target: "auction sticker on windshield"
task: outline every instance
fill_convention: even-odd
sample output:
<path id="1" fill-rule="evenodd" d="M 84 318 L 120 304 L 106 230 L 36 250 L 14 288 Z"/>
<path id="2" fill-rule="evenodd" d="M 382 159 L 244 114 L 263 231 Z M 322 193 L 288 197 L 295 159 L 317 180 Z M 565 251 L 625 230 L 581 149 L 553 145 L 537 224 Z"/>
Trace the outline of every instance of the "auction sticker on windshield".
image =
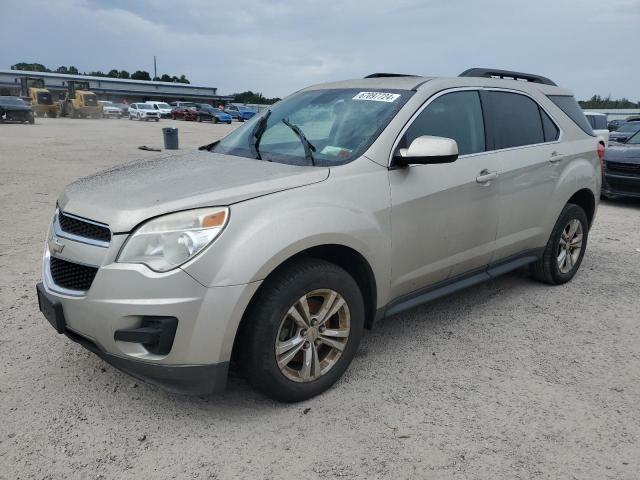
<path id="1" fill-rule="evenodd" d="M 396 94 L 383 92 L 361 92 L 354 96 L 352 100 L 365 100 L 372 101 L 389 102 L 393 102 L 400 97 L 400 94 Z"/>

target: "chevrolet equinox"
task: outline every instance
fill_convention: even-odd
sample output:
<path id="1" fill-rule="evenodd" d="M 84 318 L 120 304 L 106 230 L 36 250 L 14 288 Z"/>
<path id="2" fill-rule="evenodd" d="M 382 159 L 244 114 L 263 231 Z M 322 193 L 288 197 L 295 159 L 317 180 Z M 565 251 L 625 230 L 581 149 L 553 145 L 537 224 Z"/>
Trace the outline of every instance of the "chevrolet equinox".
<path id="1" fill-rule="evenodd" d="M 55 329 L 133 376 L 177 393 L 207 394 L 224 388 L 231 359 L 253 387 L 279 401 L 299 401 L 326 391 L 344 372 L 355 355 L 364 330 L 380 319 L 527 265 L 535 279 L 555 286 L 571 280 L 581 264 L 600 195 L 602 147 L 570 92 L 539 75 L 475 68 L 451 79 L 395 74 L 374 74 L 362 79 L 316 85 L 297 92 L 260 113 L 221 140 L 186 153 L 170 154 L 117 167 L 72 183 L 59 197 L 47 239 L 37 292 L 40 310 Z"/>

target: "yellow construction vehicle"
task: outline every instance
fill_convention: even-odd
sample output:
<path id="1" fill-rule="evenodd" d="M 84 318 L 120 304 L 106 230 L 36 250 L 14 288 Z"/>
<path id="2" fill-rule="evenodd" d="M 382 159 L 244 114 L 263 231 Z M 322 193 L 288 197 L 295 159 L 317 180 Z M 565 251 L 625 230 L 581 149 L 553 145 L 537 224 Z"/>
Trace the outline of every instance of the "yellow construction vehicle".
<path id="1" fill-rule="evenodd" d="M 89 90 L 89 82 L 85 81 L 77 81 L 69 80 L 67 83 L 67 91 L 62 94 L 59 101 L 60 112 L 61 116 L 68 116 L 74 118 L 83 117 L 102 118 L 102 105 L 98 103 L 97 95 Z"/>
<path id="2" fill-rule="evenodd" d="M 21 94 L 22 98 L 30 102 L 33 112 L 40 117 L 47 116 L 54 118 L 58 115 L 58 105 L 53 102 L 52 96 L 49 90 L 45 88 L 44 80 L 42 78 L 22 77 L 20 80 Z"/>

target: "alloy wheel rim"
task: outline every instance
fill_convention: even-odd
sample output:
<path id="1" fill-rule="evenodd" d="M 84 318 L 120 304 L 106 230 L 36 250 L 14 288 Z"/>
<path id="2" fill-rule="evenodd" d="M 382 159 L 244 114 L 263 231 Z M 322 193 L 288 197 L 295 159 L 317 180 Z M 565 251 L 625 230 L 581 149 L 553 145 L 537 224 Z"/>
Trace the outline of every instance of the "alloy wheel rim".
<path id="1" fill-rule="evenodd" d="M 297 382 L 311 382 L 326 374 L 335 366 L 346 347 L 349 338 L 351 317 L 348 304 L 340 294 L 330 289 L 318 289 L 303 295 L 289 309 L 281 321 L 275 343 L 275 356 L 280 371 L 288 379 Z"/>
<path id="2" fill-rule="evenodd" d="M 559 242 L 557 254 L 557 263 L 560 272 L 564 274 L 569 273 L 575 266 L 579 259 L 583 243 L 583 228 L 581 222 L 576 219 L 572 219 L 567 223 L 562 232 Z"/>

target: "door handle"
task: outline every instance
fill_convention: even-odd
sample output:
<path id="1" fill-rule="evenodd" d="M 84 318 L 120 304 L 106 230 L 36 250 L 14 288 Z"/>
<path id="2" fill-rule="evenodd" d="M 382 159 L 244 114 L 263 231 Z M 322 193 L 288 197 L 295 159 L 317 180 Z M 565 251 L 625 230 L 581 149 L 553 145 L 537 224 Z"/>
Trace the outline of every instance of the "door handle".
<path id="1" fill-rule="evenodd" d="M 556 151 L 553 151 L 550 156 L 549 161 L 549 162 L 553 163 L 557 163 L 561 161 L 563 157 L 564 156 L 560 153 Z"/>
<path id="2" fill-rule="evenodd" d="M 476 182 L 480 184 L 486 184 L 492 180 L 498 178 L 498 172 L 496 171 L 490 171 L 484 168 L 476 178 Z"/>

